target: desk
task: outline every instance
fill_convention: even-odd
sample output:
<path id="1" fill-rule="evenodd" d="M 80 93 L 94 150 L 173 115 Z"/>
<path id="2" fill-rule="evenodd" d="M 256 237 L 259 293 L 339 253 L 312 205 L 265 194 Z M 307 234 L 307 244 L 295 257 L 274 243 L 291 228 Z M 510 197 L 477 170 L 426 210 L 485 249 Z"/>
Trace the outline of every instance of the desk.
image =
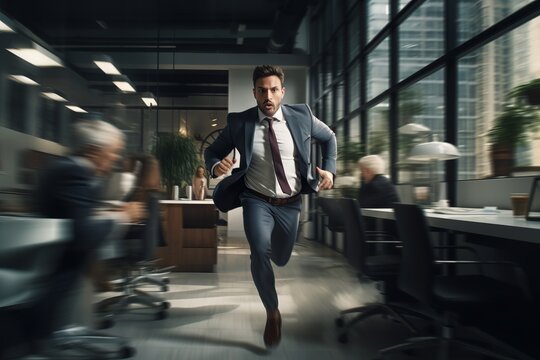
<path id="1" fill-rule="evenodd" d="M 501 238 L 539 245 L 540 243 L 540 222 L 526 220 L 522 217 L 514 217 L 511 210 L 498 210 L 498 214 L 480 215 L 452 215 L 438 214 L 431 212 L 427 208 L 426 216 L 429 226 L 458 232 L 482 235 Z M 367 208 L 362 210 L 362 216 L 384 219 L 394 220 L 393 209 L 371 209 Z"/>
<path id="2" fill-rule="evenodd" d="M 216 224 L 217 216 L 216 210 L 213 200 L 184 200 L 164 200 L 160 201 L 162 211 L 163 227 L 167 246 L 157 248 L 156 255 L 161 258 L 166 266 L 174 266 L 176 271 L 199 271 L 206 272 L 213 271 L 214 266 L 217 262 L 217 228 Z"/>

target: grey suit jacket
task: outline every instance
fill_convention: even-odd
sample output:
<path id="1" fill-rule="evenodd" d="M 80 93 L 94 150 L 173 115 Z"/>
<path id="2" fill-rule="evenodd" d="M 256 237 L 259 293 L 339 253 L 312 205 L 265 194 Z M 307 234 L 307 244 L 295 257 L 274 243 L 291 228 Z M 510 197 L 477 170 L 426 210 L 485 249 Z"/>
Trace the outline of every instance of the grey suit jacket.
<path id="1" fill-rule="evenodd" d="M 240 193 L 245 190 L 244 178 L 252 157 L 254 132 L 258 117 L 257 106 L 243 112 L 237 113 L 230 113 L 227 118 L 227 125 L 216 140 L 204 152 L 207 169 L 211 172 L 213 166 L 236 148 L 241 155 L 239 167 L 233 170 L 232 174 L 220 182 L 214 192 L 213 199 L 218 209 L 225 212 L 240 206 Z M 314 116 L 306 103 L 296 105 L 282 105 L 282 110 L 293 139 L 298 158 L 297 165 L 300 172 L 302 183 L 302 193 L 309 193 L 318 191 L 318 177 L 316 171 L 316 165 L 312 164 L 311 141 L 315 140 L 320 144 L 322 152 L 322 163 L 320 167 L 335 174 L 336 170 L 336 160 L 337 148 L 335 135 L 329 127 Z"/>

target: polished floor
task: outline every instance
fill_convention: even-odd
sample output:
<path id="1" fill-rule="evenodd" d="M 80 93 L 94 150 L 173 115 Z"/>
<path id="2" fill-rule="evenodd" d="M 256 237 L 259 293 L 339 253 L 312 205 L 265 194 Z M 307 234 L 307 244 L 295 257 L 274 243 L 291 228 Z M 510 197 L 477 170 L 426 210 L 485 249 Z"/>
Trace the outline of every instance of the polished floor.
<path id="1" fill-rule="evenodd" d="M 377 350 L 401 342 L 410 335 L 407 329 L 392 320 L 378 316 L 366 320 L 354 327 L 350 333 L 348 345 L 337 342 L 338 329 L 333 322 L 340 309 L 350 308 L 376 299 L 378 295 L 374 285 L 361 283 L 353 270 L 345 261 L 342 255 L 311 241 L 300 241 L 295 248 L 292 258 L 287 266 L 275 269 L 276 282 L 283 322 L 283 335 L 281 344 L 275 349 L 270 351 L 265 348 L 262 337 L 265 321 L 265 312 L 251 279 L 248 247 L 245 239 L 229 239 L 221 243 L 216 270 L 212 273 L 171 273 L 170 291 L 163 295 L 172 303 L 168 318 L 161 320 L 150 320 L 144 315 L 125 315 L 107 332 L 128 337 L 137 352 L 133 359 L 141 360 L 204 359 L 346 359 L 374 359 L 378 357 Z M 428 351 L 393 356 L 388 359 L 435 359 L 433 352 Z M 451 359 L 477 359 L 456 352 Z"/>
<path id="2" fill-rule="evenodd" d="M 251 278 L 249 252 L 245 239 L 235 238 L 222 241 L 218 251 L 218 263 L 213 273 L 170 273 L 170 290 L 162 295 L 171 303 L 168 318 L 161 320 L 152 320 L 147 312 L 125 314 L 118 317 L 115 326 L 103 332 L 128 338 L 135 350 L 134 360 L 219 359 L 241 360 L 246 359 L 332 359 L 378 359 L 378 350 L 401 342 L 412 335 L 403 325 L 381 316 L 374 316 L 359 323 L 349 332 L 349 342 L 345 345 L 337 341 L 339 331 L 334 321 L 340 310 L 358 306 L 378 298 L 378 292 L 374 284 L 359 281 L 355 271 L 346 262 L 342 255 L 320 244 L 306 240 L 299 241 L 287 266 L 275 269 L 283 326 L 281 344 L 274 350 L 266 350 L 262 337 L 266 319 L 265 312 Z M 419 359 L 428 360 L 437 358 L 433 349 L 404 354 L 400 353 L 386 357 L 391 360 Z M 468 360 L 485 359 L 454 351 L 450 359 Z M 96 301 L 116 293 L 95 293 Z M 426 328 L 426 324 L 416 321 L 419 327 Z M 43 359 L 30 356 L 24 359 Z"/>

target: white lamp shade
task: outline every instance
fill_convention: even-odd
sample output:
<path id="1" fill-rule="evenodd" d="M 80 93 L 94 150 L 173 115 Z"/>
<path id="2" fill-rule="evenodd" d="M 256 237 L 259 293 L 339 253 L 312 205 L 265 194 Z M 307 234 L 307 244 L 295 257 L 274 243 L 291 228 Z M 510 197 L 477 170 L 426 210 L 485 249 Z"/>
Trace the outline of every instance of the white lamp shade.
<path id="1" fill-rule="evenodd" d="M 398 129 L 399 134 L 410 135 L 415 135 L 425 133 L 429 133 L 431 130 L 427 127 L 421 124 L 415 123 L 409 123 L 402 126 Z"/>
<path id="2" fill-rule="evenodd" d="M 428 160 L 448 160 L 457 159 L 460 155 L 459 151 L 455 146 L 449 143 L 445 142 L 435 141 L 423 143 L 414 146 L 408 159 L 411 160 L 425 161 Z"/>

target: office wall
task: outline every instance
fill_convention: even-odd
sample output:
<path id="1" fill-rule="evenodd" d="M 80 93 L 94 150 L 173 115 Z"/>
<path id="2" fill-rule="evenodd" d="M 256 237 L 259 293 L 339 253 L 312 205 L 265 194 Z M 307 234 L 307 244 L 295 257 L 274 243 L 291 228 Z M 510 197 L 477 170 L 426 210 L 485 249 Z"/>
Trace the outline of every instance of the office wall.
<path id="1" fill-rule="evenodd" d="M 237 112 L 245 110 L 256 105 L 252 90 L 253 89 L 252 74 L 254 66 L 247 68 L 229 70 L 229 102 L 228 106 L 230 112 Z M 285 84 L 286 92 L 283 102 L 292 104 L 297 103 L 305 103 L 307 100 L 307 69 L 303 68 L 290 68 L 284 67 L 285 75 Z M 244 236 L 243 220 L 241 208 L 233 210 L 228 213 L 228 226 L 227 233 L 229 237 L 239 237 Z"/>

